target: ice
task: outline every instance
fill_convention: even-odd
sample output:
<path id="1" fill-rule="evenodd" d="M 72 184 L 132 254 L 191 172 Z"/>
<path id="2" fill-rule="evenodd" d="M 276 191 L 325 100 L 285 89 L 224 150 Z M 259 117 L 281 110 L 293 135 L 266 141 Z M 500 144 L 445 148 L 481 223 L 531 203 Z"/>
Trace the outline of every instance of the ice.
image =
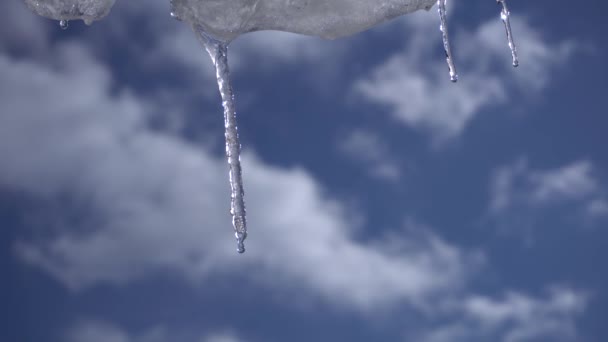
<path id="1" fill-rule="evenodd" d="M 41 16 L 56 20 L 63 21 L 66 25 L 61 25 L 62 28 L 67 27 L 67 20 L 82 20 L 89 25 L 94 21 L 99 20 L 107 15 L 114 4 L 116 0 L 23 0 L 32 11 Z"/>
<path id="2" fill-rule="evenodd" d="M 437 5 L 440 18 L 440 30 L 442 33 L 442 37 L 444 49 L 449 70 L 450 78 L 451 82 L 457 82 L 458 77 L 452 55 L 451 50 L 449 39 L 447 21 L 446 16 L 447 18 L 446 5 L 446 0 L 438 0 Z"/>
<path id="3" fill-rule="evenodd" d="M 199 27 L 195 27 L 195 32 L 199 40 L 203 45 L 209 54 L 216 69 L 216 76 L 224 110 L 226 153 L 229 166 L 229 177 L 231 189 L 231 212 L 234 230 L 237 241 L 237 251 L 240 253 L 245 253 L 244 242 L 247 236 L 246 213 L 240 159 L 240 154 L 241 146 L 239 140 L 233 91 L 230 81 L 230 74 L 228 64 L 227 43 L 222 41 L 216 40 Z"/>
<path id="4" fill-rule="evenodd" d="M 173 15 L 191 24 L 200 26 L 203 30 L 216 39 L 228 42 L 240 35 L 248 32 L 264 30 L 276 30 L 297 33 L 331 39 L 347 36 L 359 32 L 396 17 L 422 9 L 429 9 L 434 5 L 436 0 L 386 0 L 382 1 L 370 0 L 217 0 L 171 0 Z"/>
<path id="5" fill-rule="evenodd" d="M 512 65 L 516 68 L 519 64 L 516 47 L 513 38 L 510 22 L 510 12 L 507 7 L 506 0 L 496 0 L 502 7 L 500 16 L 505 26 L 507 36 L 508 40 L 508 44 L 511 51 L 512 59 Z"/>

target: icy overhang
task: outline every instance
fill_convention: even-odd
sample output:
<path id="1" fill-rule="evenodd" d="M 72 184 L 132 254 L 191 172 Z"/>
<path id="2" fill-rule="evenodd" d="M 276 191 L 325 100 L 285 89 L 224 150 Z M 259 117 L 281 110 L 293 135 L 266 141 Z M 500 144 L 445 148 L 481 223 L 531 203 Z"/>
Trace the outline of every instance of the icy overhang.
<path id="1" fill-rule="evenodd" d="M 172 12 L 174 16 L 193 25 L 199 25 L 204 31 L 218 39 L 229 41 L 242 33 L 264 30 L 275 30 L 296 33 L 333 39 L 354 34 L 396 17 L 422 9 L 429 9 L 435 4 L 437 0 L 385 0 L 381 1 L 367 0 L 234 0 L 230 1 L 222 0 L 172 0 Z"/>
<path id="2" fill-rule="evenodd" d="M 52 19 L 61 21 L 78 20 L 82 20 L 89 25 L 94 21 L 99 20 L 108 15 L 116 0 L 23 0 L 32 11 L 41 16 Z"/>
<path id="3" fill-rule="evenodd" d="M 194 26 L 198 26 L 218 40 L 229 41 L 244 33 L 263 30 L 274 30 L 290 32 L 332 39 L 350 35 L 402 15 L 422 9 L 430 9 L 437 0 L 385 0 L 381 1 L 371 0 L 171 0 L 172 15 Z M 83 20 L 88 24 L 107 16 L 116 0 L 24 0 L 30 9 L 41 16 L 60 21 Z M 143 6 L 146 0 L 141 0 Z"/>

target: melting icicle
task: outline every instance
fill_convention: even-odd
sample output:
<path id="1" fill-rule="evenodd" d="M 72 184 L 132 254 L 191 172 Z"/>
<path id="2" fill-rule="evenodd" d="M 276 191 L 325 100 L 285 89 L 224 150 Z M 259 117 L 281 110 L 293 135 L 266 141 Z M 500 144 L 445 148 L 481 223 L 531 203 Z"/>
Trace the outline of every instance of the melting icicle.
<path id="1" fill-rule="evenodd" d="M 237 242 L 237 253 L 245 253 L 244 241 L 247 236 L 246 211 L 244 200 L 244 194 L 240 161 L 240 154 L 241 146 L 239 140 L 233 90 L 231 86 L 227 55 L 227 43 L 213 38 L 206 33 L 199 27 L 194 27 L 195 33 L 209 54 L 216 69 L 216 75 L 224 109 L 226 149 L 226 154 L 229 166 L 229 174 L 231 190 L 231 213 L 233 220 L 233 225 Z"/>
<path id="2" fill-rule="evenodd" d="M 69 21 L 67 20 L 60 20 L 59 25 L 62 30 L 67 30 L 69 26 Z"/>
<path id="3" fill-rule="evenodd" d="M 446 4 L 446 0 L 438 0 L 437 2 L 438 10 L 441 22 L 440 27 L 442 34 L 443 43 L 446 56 L 446 60 L 449 68 L 450 80 L 453 82 L 457 82 L 458 78 L 455 65 L 454 64 L 449 40 L 447 22 Z"/>
<path id="4" fill-rule="evenodd" d="M 498 3 L 502 5 L 502 8 L 500 16 L 505 26 L 507 36 L 508 40 L 508 44 L 511 51 L 512 57 L 512 63 L 514 67 L 517 67 L 519 64 L 516 47 L 513 38 L 510 22 L 510 12 L 507 7 L 506 0 L 497 0 Z"/>

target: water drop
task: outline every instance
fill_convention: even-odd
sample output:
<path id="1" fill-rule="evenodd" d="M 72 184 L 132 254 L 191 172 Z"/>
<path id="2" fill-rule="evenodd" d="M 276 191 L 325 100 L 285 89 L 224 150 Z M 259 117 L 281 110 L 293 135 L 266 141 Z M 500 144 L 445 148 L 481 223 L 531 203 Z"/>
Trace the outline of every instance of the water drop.
<path id="1" fill-rule="evenodd" d="M 447 63 L 449 68 L 450 80 L 457 83 L 458 77 L 451 52 L 447 25 L 447 21 L 446 4 L 446 0 L 438 0 L 437 2 L 438 10 L 440 18 L 440 30 L 442 33 L 443 44 Z"/>
<path id="2" fill-rule="evenodd" d="M 207 34 L 202 28 L 195 26 L 193 28 L 199 40 L 203 45 L 209 54 L 216 69 L 216 76 L 224 110 L 225 135 L 226 145 L 226 155 L 229 166 L 229 178 L 231 190 L 231 211 L 233 225 L 237 242 L 237 252 L 244 253 L 244 241 L 247 236 L 246 210 L 245 208 L 241 166 L 240 161 L 241 146 L 239 140 L 236 112 L 234 100 L 234 95 L 230 81 L 230 73 L 228 65 L 227 48 L 227 43 L 216 39 Z"/>
<path id="3" fill-rule="evenodd" d="M 512 57 L 512 65 L 516 68 L 519 64 L 517 50 L 513 38 L 510 22 L 510 12 L 507 7 L 506 0 L 496 0 L 502 7 L 500 17 L 504 24 L 507 36 L 509 48 L 510 48 Z"/>
<path id="4" fill-rule="evenodd" d="M 67 20 L 60 20 L 59 23 L 60 28 L 63 30 L 67 30 L 69 26 L 69 21 Z"/>
<path id="5" fill-rule="evenodd" d="M 176 20 L 181 21 L 181 19 L 177 14 L 176 12 L 171 11 L 170 14 L 170 16 Z"/>

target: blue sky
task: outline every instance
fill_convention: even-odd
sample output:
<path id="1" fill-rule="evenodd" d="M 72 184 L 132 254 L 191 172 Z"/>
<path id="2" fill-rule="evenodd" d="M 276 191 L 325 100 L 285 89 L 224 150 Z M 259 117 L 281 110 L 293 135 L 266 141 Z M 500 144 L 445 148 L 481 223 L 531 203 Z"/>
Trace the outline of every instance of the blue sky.
<path id="1" fill-rule="evenodd" d="M 31 14 L 19 0 L 0 3 L 0 254 L 0 341 L 115 342 L 384 341 L 604 341 L 608 336 L 608 278 L 602 261 L 608 259 L 608 171 L 605 98 L 608 87 L 605 4 L 595 0 L 576 10 L 570 3 L 510 1 L 512 24 L 520 55 L 520 68 L 512 68 L 498 6 L 491 0 L 452 4 L 450 15 L 452 46 L 461 81 L 451 84 L 444 60 L 436 10 L 408 15 L 353 37 L 332 41 L 275 32 L 260 32 L 242 36 L 231 44 L 230 55 L 243 149 L 243 167 L 250 231 L 245 255 L 237 255 L 229 215 L 229 189 L 223 151 L 223 117 L 211 63 L 186 25 L 170 18 L 168 1 L 118 1 L 108 17 L 90 27 L 76 21 L 64 32 L 57 23 Z"/>

